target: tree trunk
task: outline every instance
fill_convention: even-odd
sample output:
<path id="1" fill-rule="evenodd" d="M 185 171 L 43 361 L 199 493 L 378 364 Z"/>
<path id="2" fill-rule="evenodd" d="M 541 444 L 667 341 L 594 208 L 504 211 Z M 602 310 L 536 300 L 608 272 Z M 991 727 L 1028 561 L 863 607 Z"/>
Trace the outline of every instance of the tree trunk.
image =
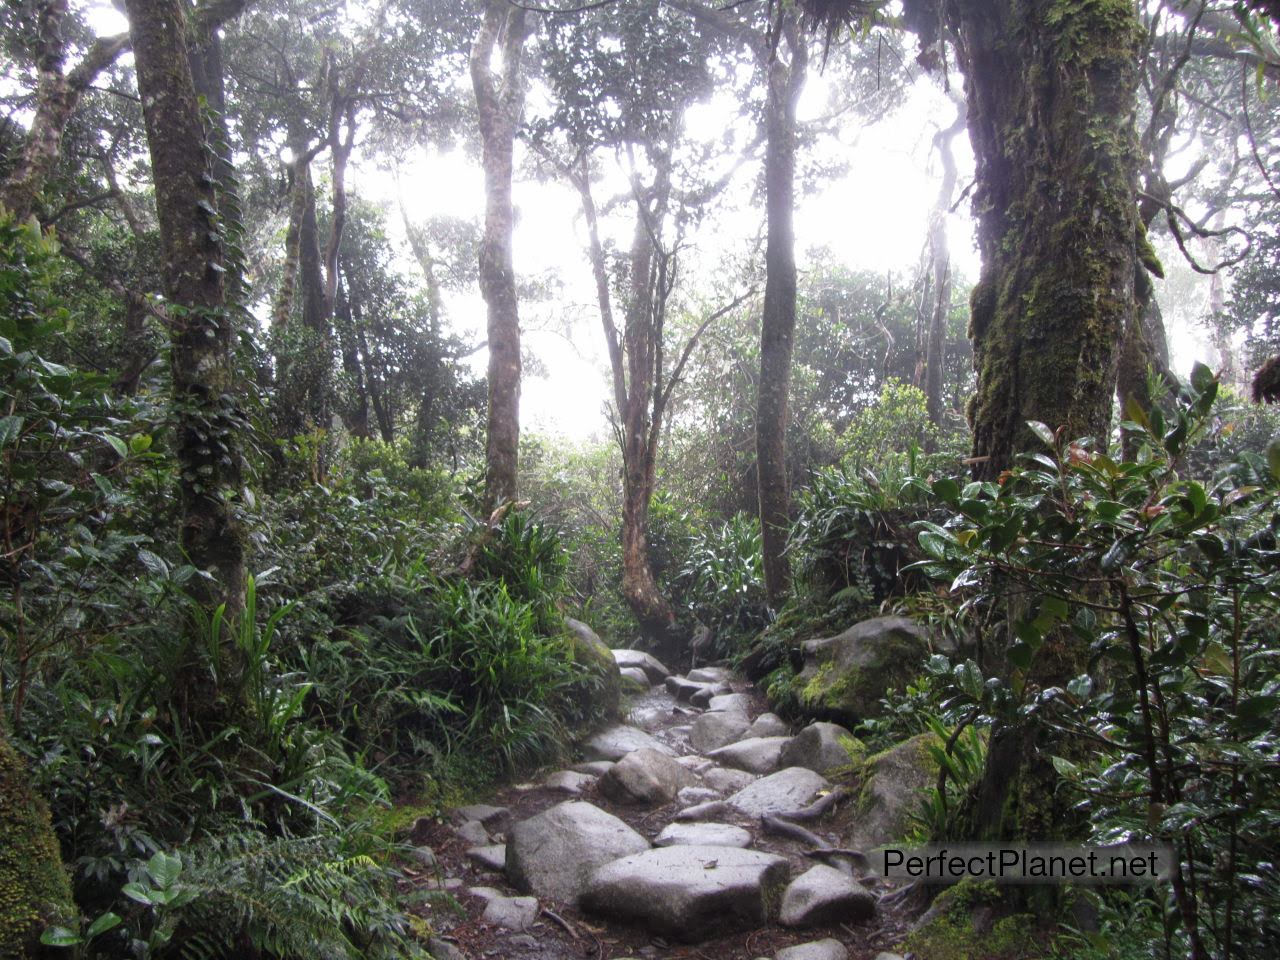
<path id="1" fill-rule="evenodd" d="M 234 318 L 227 306 L 223 276 L 226 270 L 209 150 L 194 87 L 186 45 L 185 4 L 177 0 L 128 0 L 127 6 L 147 138 L 150 150 L 163 255 L 165 290 L 172 325 L 172 373 L 181 512 L 181 545 L 190 562 L 212 574 L 212 579 L 197 578 L 192 585 L 198 599 L 210 605 L 224 603 L 231 618 L 242 610 L 244 590 L 244 541 L 236 506 L 241 486 L 241 459 L 237 439 L 244 418 L 236 408 L 231 349 Z"/>
<path id="2" fill-rule="evenodd" d="M 946 9 L 966 78 L 969 128 L 977 163 L 976 209 L 983 270 L 971 302 L 971 325 L 979 389 L 973 409 L 975 475 L 991 480 L 1012 465 L 1016 454 L 1040 445 L 1025 422 L 1041 421 L 1072 436 L 1090 435 L 1107 440 L 1117 367 L 1117 344 L 1139 305 L 1134 283 L 1138 268 L 1137 153 L 1133 123 L 1140 25 L 1130 0 L 1109 0 L 1070 6 L 1048 0 L 949 0 Z M 1033 718 L 997 725 L 966 833 L 971 839 L 1064 838 L 1079 824 L 1057 792 L 1050 754 L 1072 754 L 1080 745 L 1055 742 L 1051 731 Z M 1085 669 L 1088 653 L 1069 635 L 1052 635 L 1038 654 L 1027 686 L 1062 685 Z M 1007 633 L 1024 613 L 1025 598 L 1007 597 Z"/>
<path id="3" fill-rule="evenodd" d="M 479 284 L 486 304 L 489 350 L 485 504 L 490 511 L 503 501 L 515 500 L 517 493 L 521 362 L 519 320 L 512 250 L 513 219 L 512 184 L 515 128 L 523 103 L 520 64 L 526 33 L 526 11 L 503 0 L 487 0 L 482 25 L 470 55 L 470 72 L 478 109 L 486 190 L 485 228 L 479 255 Z M 502 59 L 500 76 L 493 73 L 491 62 L 500 38 Z"/>
<path id="4" fill-rule="evenodd" d="M 111 65 L 128 44 L 128 35 L 99 39 L 91 46 L 82 60 L 68 75 L 63 73 L 66 51 L 62 29 L 68 6 L 66 0 L 47 0 L 39 5 L 37 30 L 38 34 L 36 108 L 31 127 L 13 171 L 0 188 L 0 201 L 20 222 L 37 212 L 45 185 L 59 158 L 64 131 L 84 92 L 102 71 Z"/>
<path id="5" fill-rule="evenodd" d="M 934 296 L 926 335 L 924 388 L 927 414 L 932 425 L 941 426 L 943 422 L 943 388 L 945 361 L 946 330 L 950 311 L 951 287 L 951 272 L 946 217 L 950 210 L 957 181 L 957 170 L 952 147 L 953 139 L 965 128 L 967 116 L 962 102 L 952 126 L 938 132 L 933 141 L 942 165 L 943 176 L 934 208 L 930 216 L 928 235 L 929 254 L 933 277 Z"/>
<path id="6" fill-rule="evenodd" d="M 74 927 L 77 915 L 68 878 L 61 861 L 58 841 L 51 826 L 48 808 L 31 788 L 30 772 L 22 757 L 11 746 L 5 720 L 0 716 L 0 958 L 23 958 L 62 955 L 57 948 L 42 948 L 38 941 L 43 930 L 52 924 Z"/>
<path id="7" fill-rule="evenodd" d="M 797 276 L 794 246 L 794 191 L 797 102 L 806 77 L 807 51 L 792 14 L 785 15 L 780 23 L 791 58 L 787 64 L 780 59 L 780 43 L 767 62 L 766 146 L 765 175 L 768 232 L 766 250 L 766 282 L 761 327 L 761 356 L 756 425 L 759 516 L 762 534 L 763 571 L 769 604 L 778 608 L 790 590 L 791 574 L 785 550 L 790 526 L 790 495 L 786 443 L 789 392 L 796 313 Z"/>
<path id="8" fill-rule="evenodd" d="M 1069 7 L 1046 0 L 952 0 L 947 7 L 966 78 L 970 134 L 977 162 L 976 208 L 984 270 L 972 296 L 971 326 L 979 386 L 973 412 L 975 473 L 992 479 L 1011 464 L 1016 453 L 1039 444 L 1025 422 L 1033 419 L 1076 435 L 1107 436 L 1116 372 L 1116 346 L 1136 304 L 1134 281 L 1137 262 L 1136 153 L 1133 119 L 1139 25 L 1131 2 L 1116 0 Z"/>

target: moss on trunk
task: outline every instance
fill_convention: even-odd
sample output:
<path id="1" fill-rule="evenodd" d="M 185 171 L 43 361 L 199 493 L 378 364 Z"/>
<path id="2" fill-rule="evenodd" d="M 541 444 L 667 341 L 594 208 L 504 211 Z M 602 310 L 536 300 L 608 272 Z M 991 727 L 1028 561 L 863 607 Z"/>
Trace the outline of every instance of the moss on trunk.
<path id="1" fill-rule="evenodd" d="M 46 927 L 54 923 L 73 926 L 76 912 L 68 879 L 62 867 L 58 844 L 51 827 L 48 809 L 31 788 L 29 773 L 24 762 L 8 741 L 6 732 L 0 726 L 0 960 L 40 956 L 39 936 Z"/>

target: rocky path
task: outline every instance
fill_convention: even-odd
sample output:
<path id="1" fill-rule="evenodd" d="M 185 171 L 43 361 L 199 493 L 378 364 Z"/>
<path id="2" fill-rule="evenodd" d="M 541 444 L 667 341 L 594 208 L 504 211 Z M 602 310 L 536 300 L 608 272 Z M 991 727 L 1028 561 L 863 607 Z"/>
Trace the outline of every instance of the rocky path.
<path id="1" fill-rule="evenodd" d="M 885 949 L 902 934 L 896 917 L 880 903 L 886 887 L 838 849 L 838 837 L 824 832 L 823 812 L 843 798 L 823 774 L 850 762 L 834 726 L 816 723 L 796 735 L 775 715 L 763 712 L 763 697 L 751 685 L 715 666 L 675 677 L 649 654 L 620 650 L 613 652 L 624 674 L 646 691 L 628 698 L 627 722 L 602 729 L 583 741 L 580 763 L 498 793 L 490 803 L 458 808 L 449 826 L 423 822 L 416 828 L 419 865 L 412 873 L 422 912 L 438 933 L 431 946 L 438 960 L 684 958 L 718 960 L 898 960 Z"/>

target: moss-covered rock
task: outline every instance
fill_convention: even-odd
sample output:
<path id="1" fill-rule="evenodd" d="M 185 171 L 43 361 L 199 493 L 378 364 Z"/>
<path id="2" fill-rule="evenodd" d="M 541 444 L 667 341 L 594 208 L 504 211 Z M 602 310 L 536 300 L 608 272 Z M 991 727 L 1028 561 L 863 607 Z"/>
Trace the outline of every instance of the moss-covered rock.
<path id="1" fill-rule="evenodd" d="M 929 749 L 929 745 L 939 743 L 936 735 L 925 733 L 909 739 L 863 761 L 859 775 L 861 785 L 856 802 L 847 816 L 846 847 L 868 851 L 886 844 L 904 839 L 911 833 L 914 814 L 918 812 L 925 792 L 936 783 L 938 767 Z"/>
<path id="2" fill-rule="evenodd" d="M 588 625 L 571 618 L 565 618 L 574 661 L 588 666 L 590 675 L 581 690 L 584 711 L 591 721 L 611 720 L 618 717 L 622 682 L 620 670 L 611 650 Z"/>
<path id="3" fill-rule="evenodd" d="M 919 673 L 928 653 L 928 644 L 924 629 L 906 617 L 880 617 L 858 623 L 837 636 L 807 641 L 803 646 L 805 665 L 795 682 L 801 706 L 811 714 L 850 724 L 880 713 L 880 701 L 890 689 L 902 689 Z"/>
<path id="4" fill-rule="evenodd" d="M 29 773 L 24 762 L 8 742 L 6 733 L 0 726 L 0 960 L 40 956 L 39 936 L 48 925 L 56 924 L 74 927 L 76 913 L 68 878 L 62 867 L 59 848 L 51 827 L 49 813 L 44 803 L 31 789 Z"/>
<path id="5" fill-rule="evenodd" d="M 1001 914 L 1003 899 L 994 883 L 965 880 L 941 894 L 913 932 L 908 937 L 903 946 L 919 960 L 1030 960 L 1050 954 L 1033 915 L 1025 913 Z"/>

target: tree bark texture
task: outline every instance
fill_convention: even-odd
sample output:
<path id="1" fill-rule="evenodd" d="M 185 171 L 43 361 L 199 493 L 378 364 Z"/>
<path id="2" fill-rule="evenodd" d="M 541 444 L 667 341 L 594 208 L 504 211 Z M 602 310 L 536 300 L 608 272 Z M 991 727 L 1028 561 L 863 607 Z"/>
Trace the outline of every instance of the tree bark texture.
<path id="1" fill-rule="evenodd" d="M 970 134 L 977 161 L 975 207 L 983 269 L 971 301 L 971 327 L 979 386 L 972 413 L 977 475 L 991 479 L 1012 464 L 1015 454 L 1038 445 L 1025 421 L 1037 420 L 1075 435 L 1107 435 L 1117 366 L 1116 348 L 1129 317 L 1134 316 L 1139 227 L 1136 208 L 1137 155 L 1133 126 L 1139 22 L 1130 0 L 1069 4 L 1049 0 L 949 0 L 946 9 L 966 78 Z"/>
<path id="2" fill-rule="evenodd" d="M 967 116 L 964 106 L 960 103 L 956 119 L 951 126 L 938 132 L 933 139 L 942 167 L 942 180 L 928 226 L 928 243 L 934 296 L 926 335 L 924 380 L 927 414 L 931 423 L 940 427 L 943 421 L 943 405 L 942 390 L 944 381 L 946 330 L 950 311 L 951 289 L 951 267 L 946 226 L 946 218 L 952 204 L 958 176 L 952 145 L 954 138 L 966 128 Z"/>
<path id="3" fill-rule="evenodd" d="M 790 526 L 790 491 L 786 449 L 788 406 L 796 312 L 797 272 L 795 258 L 794 211 L 797 102 L 805 81 L 808 53 L 792 13 L 783 15 L 780 24 L 789 54 L 789 63 L 781 59 L 781 42 L 773 49 L 766 65 L 767 75 L 765 183 L 767 220 L 766 281 L 761 326 L 761 353 L 756 422 L 756 440 L 759 514 L 762 533 L 763 571 L 769 604 L 779 607 L 791 587 L 791 574 L 785 550 Z"/>
<path id="4" fill-rule="evenodd" d="M 0 187 L 0 200 L 18 220 L 25 220 L 38 210 L 45 186 L 59 158 L 64 131 L 83 94 L 102 71 L 109 67 L 128 45 L 128 35 L 98 39 L 89 49 L 79 64 L 69 73 L 64 73 L 66 43 L 62 32 L 68 6 L 66 0 L 47 0 L 39 5 L 37 68 L 38 79 L 35 114 L 22 151 L 11 174 Z"/>
<path id="5" fill-rule="evenodd" d="M 481 28 L 471 52 L 470 73 L 478 110 L 486 191 L 485 227 L 479 255 L 479 284 L 486 304 L 489 351 L 485 502 L 490 511 L 502 502 L 516 499 L 518 488 L 519 400 L 521 372 L 520 332 L 512 247 L 513 222 L 512 181 L 515 131 L 523 103 L 520 63 L 527 34 L 525 10 L 504 0 L 487 0 Z M 493 53 L 501 47 L 501 72 L 496 74 L 492 67 Z"/>
<path id="6" fill-rule="evenodd" d="M 225 603 L 229 617 L 237 615 L 244 604 L 244 541 L 236 506 L 241 486 L 241 460 L 237 436 L 242 419 L 237 410 L 231 352 L 233 319 L 226 300 L 222 227 L 216 209 L 214 152 L 208 143 L 194 87 L 186 42 L 185 5 L 179 0 L 128 0 L 127 5 L 146 132 L 151 158 L 162 247 L 166 296 L 171 324 L 173 397 L 181 506 L 181 544 L 191 563 L 212 573 L 212 580 L 193 580 L 199 599 L 210 604 Z"/>

